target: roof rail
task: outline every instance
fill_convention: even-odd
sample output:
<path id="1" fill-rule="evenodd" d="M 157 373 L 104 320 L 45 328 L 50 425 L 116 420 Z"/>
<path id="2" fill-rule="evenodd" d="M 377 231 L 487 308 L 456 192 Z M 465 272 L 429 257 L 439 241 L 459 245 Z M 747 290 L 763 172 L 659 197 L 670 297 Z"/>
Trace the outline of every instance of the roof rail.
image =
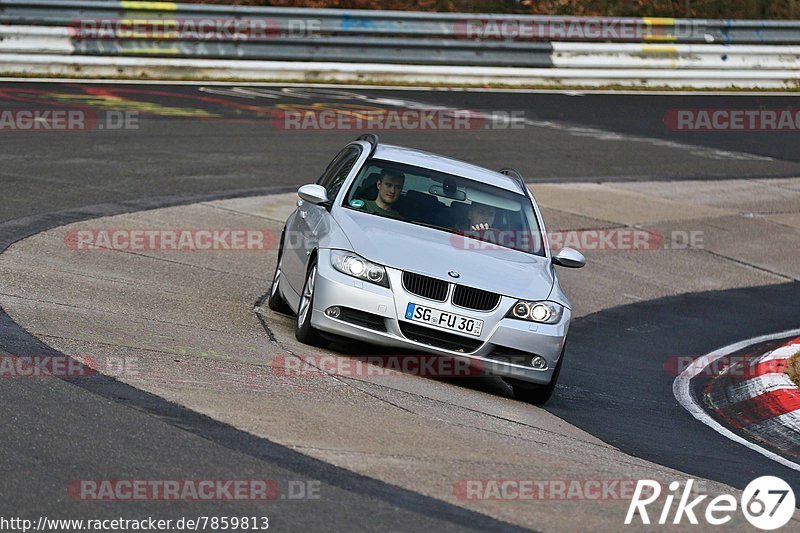
<path id="1" fill-rule="evenodd" d="M 504 168 L 500 170 L 499 169 L 499 173 L 512 177 L 521 187 L 524 193 L 527 187 L 524 179 L 520 172 L 512 168 Z"/>
<path id="2" fill-rule="evenodd" d="M 366 133 L 359 136 L 356 140 L 365 141 L 369 142 L 372 147 L 369 155 L 372 156 L 377 148 L 379 143 L 379 139 L 377 135 L 373 133 Z"/>

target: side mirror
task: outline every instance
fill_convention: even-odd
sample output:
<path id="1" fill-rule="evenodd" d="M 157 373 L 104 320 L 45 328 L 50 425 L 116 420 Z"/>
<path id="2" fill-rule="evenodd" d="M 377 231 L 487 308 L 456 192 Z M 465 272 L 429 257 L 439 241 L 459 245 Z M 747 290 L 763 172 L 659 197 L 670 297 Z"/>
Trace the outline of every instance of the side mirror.
<path id="1" fill-rule="evenodd" d="M 317 184 L 308 184 L 301 186 L 298 190 L 298 196 L 303 200 L 315 205 L 323 204 L 328 202 L 327 190 L 322 186 Z"/>
<path id="2" fill-rule="evenodd" d="M 569 268 L 580 268 L 586 265 L 586 260 L 583 254 L 573 248 L 562 248 L 555 256 L 552 257 L 553 264 Z"/>

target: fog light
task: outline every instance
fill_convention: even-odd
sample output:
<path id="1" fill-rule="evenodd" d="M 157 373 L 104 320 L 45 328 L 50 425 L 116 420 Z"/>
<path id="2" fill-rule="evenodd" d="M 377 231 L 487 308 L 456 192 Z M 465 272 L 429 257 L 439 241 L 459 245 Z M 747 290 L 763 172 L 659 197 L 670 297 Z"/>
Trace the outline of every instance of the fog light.
<path id="1" fill-rule="evenodd" d="M 338 318 L 340 315 L 340 308 L 337 306 L 332 306 L 334 307 L 329 307 L 325 312 L 328 316 L 334 318 Z"/>
<path id="2" fill-rule="evenodd" d="M 548 366 L 546 361 L 542 356 L 534 355 L 531 360 L 531 366 L 538 370 L 545 370 Z"/>

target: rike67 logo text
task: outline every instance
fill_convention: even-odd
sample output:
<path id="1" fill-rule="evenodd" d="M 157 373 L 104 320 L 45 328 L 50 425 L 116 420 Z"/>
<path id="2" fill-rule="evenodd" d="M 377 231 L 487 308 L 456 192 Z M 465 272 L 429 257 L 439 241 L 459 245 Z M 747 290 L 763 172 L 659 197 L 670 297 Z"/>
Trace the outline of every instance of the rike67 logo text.
<path id="1" fill-rule="evenodd" d="M 659 512 L 660 502 L 656 503 L 662 495 L 661 484 L 653 480 L 639 480 L 625 518 L 625 525 L 631 524 L 638 518 L 643 524 L 650 525 L 652 520 L 659 525 L 672 524 L 682 524 L 685 520 L 694 525 L 699 524 L 698 516 L 703 518 L 708 525 L 722 525 L 728 523 L 739 510 L 750 524 L 761 530 L 775 530 L 787 524 L 794 514 L 795 508 L 795 496 L 791 487 L 782 479 L 772 476 L 762 476 L 750 482 L 742 493 L 740 502 L 731 494 L 722 494 L 706 502 L 708 495 L 702 494 L 698 496 L 693 493 L 694 480 L 689 479 L 681 491 L 681 483 L 677 481 L 671 482 Z M 676 498 L 678 503 L 673 507 Z"/>

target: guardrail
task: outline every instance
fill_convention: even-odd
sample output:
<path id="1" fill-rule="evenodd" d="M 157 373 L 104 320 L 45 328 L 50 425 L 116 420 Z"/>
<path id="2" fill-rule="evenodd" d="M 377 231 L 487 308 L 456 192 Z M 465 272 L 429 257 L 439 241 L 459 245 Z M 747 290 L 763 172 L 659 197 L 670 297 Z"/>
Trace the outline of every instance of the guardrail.
<path id="1" fill-rule="evenodd" d="M 190 4 L 166 2 L 63 0 L 3 0 L 0 4 L 0 23 L 66 26 L 75 21 L 86 19 L 124 19 L 133 16 L 151 19 L 222 17 L 238 19 L 269 18 L 285 27 L 290 21 L 313 20 L 318 22 L 320 34 L 367 36 L 403 35 L 413 37 L 466 38 L 471 28 L 475 38 L 488 34 L 491 38 L 528 40 L 525 34 L 542 36 L 546 41 L 571 41 L 578 40 L 627 42 L 635 40 L 688 43 L 751 44 L 800 44 L 800 21 L 719 20 L 656 18 L 558 17 L 517 15 L 444 13 L 428 13 L 395 11 L 287 8 Z M 619 35 L 615 38 L 602 30 L 614 27 L 641 28 L 629 36 Z M 512 35 L 519 30 L 523 35 Z"/>
<path id="2" fill-rule="evenodd" d="M 304 61 L 307 72 L 300 78 L 341 79 L 350 64 L 354 80 L 380 71 L 383 78 L 399 79 L 393 65 L 405 65 L 404 81 L 448 81 L 448 74 L 467 80 L 471 72 L 479 84 L 492 75 L 502 76 L 493 83 L 531 83 L 532 79 L 564 83 L 573 78 L 594 84 L 605 77 L 607 83 L 648 84 L 650 79 L 671 80 L 687 79 L 690 86 L 708 82 L 715 87 L 731 79 L 733 85 L 743 86 L 742 80 L 752 79 L 750 86 L 800 86 L 800 21 L 756 21 L 518 16 L 485 14 L 445 14 L 387 11 L 283 8 L 189 4 L 165 2 L 64 0 L 0 0 L 0 70 L 7 73 L 19 72 L 25 55 L 35 74 L 76 73 L 105 64 L 125 69 L 144 67 L 156 60 L 161 70 L 172 61 L 176 70 L 196 70 L 209 61 L 228 60 L 232 78 L 243 68 L 251 78 L 258 69 L 268 69 L 261 78 L 274 78 L 280 64 L 297 75 Z M 216 72 L 222 68 L 218 61 L 206 65 Z M 669 76 L 655 72 L 664 69 L 675 71 Z M 628 72 L 628 78 L 612 69 Z"/>

